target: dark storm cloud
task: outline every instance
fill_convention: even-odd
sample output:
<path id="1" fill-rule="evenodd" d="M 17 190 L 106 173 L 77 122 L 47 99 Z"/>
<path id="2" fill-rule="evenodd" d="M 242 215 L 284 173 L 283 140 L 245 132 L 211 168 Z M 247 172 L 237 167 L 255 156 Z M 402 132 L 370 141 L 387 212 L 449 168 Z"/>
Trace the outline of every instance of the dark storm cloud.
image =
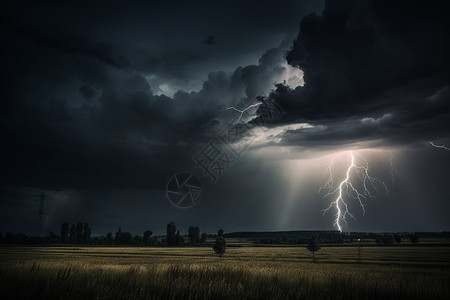
<path id="1" fill-rule="evenodd" d="M 31 16 L 25 20 L 8 20 L 7 18 L 2 20 L 2 27 L 7 30 L 7 34 L 12 35 L 12 39 L 28 40 L 38 45 L 51 48 L 60 51 L 75 55 L 86 55 L 91 56 L 104 63 L 120 68 L 124 68 L 129 65 L 129 61 L 120 51 L 120 50 L 109 44 L 100 42 L 74 34 L 68 29 L 49 22 L 42 28 L 43 24 Z M 51 28 L 51 31 L 45 31 L 47 26 Z"/>
<path id="2" fill-rule="evenodd" d="M 216 37 L 211 35 L 207 37 L 202 43 L 203 43 L 209 46 L 213 45 L 217 43 L 216 38 Z"/>
<path id="3" fill-rule="evenodd" d="M 190 110 L 190 106 L 178 107 L 173 99 L 163 96 L 154 96 L 142 75 L 135 73 L 103 86 L 95 86 L 101 91 L 101 95 L 89 101 L 75 105 L 66 99 L 44 98 L 37 98 L 25 108 L 18 104 L 24 104 L 30 99 L 22 98 L 16 99 L 15 117 L 5 120 L 8 133 L 6 139 L 9 149 L 5 149 L 6 170 L 3 174 L 5 182 L 19 182 L 25 185 L 36 185 L 49 188 L 103 186 L 161 186 L 166 170 L 170 172 L 183 156 L 182 150 L 187 152 L 184 156 L 189 155 L 189 150 L 185 150 L 176 144 L 182 139 L 192 143 L 192 139 L 201 140 L 204 132 L 210 130 L 206 125 L 214 116 L 214 112 L 209 111 L 199 103 L 192 103 L 196 110 Z"/>
<path id="4" fill-rule="evenodd" d="M 88 99 L 90 99 L 96 97 L 98 94 L 96 90 L 91 86 L 86 85 L 81 87 L 80 87 L 79 91 L 81 95 L 82 95 Z"/>
<path id="5" fill-rule="evenodd" d="M 188 68 L 208 58 L 208 53 L 203 53 L 200 51 L 178 50 L 176 51 L 168 51 L 159 55 L 147 57 L 139 67 L 148 72 L 162 76 L 165 78 L 185 79 L 188 75 Z"/>
<path id="6" fill-rule="evenodd" d="M 249 103 L 262 93 L 269 94 L 274 82 L 282 82 L 288 74 L 285 55 L 304 15 L 323 9 L 323 1 L 199 1 L 61 2 L 16 1 L 1 11 L 2 33 L 6 45 L 1 60 L 2 98 L 0 110 L 0 163 L 1 229 L 27 231 L 36 220 L 25 215 L 37 211 L 37 203 L 30 201 L 42 190 L 50 196 L 49 207 L 53 207 L 52 230 L 57 230 L 62 221 L 88 221 L 97 233 L 107 233 L 122 224 L 137 234 L 147 228 L 163 234 L 165 223 L 174 220 L 181 226 L 199 225 L 210 233 L 225 224 L 227 230 L 275 230 L 282 219 L 280 204 L 287 197 L 286 178 L 272 169 L 270 163 L 249 155 L 241 160 L 213 187 L 204 176 L 205 192 L 201 203 L 192 210 L 179 211 L 171 206 L 163 195 L 167 180 L 175 173 L 184 170 L 201 173 L 191 159 L 204 144 L 217 137 L 218 132 L 236 116 L 235 112 L 224 110 L 225 106 Z M 448 123 L 448 59 L 444 29 L 448 22 L 441 20 L 446 11 L 431 3 L 419 14 L 415 12 L 417 4 L 409 1 L 406 10 L 393 6 L 391 11 L 381 1 L 372 6 L 359 2 L 329 2 L 323 15 L 304 18 L 298 38 L 288 55 L 288 62 L 305 72 L 306 86 L 293 89 L 281 84 L 270 96 L 283 106 L 286 118 L 282 123 L 309 122 L 314 128 L 284 131 L 282 144 L 316 149 L 325 143 L 337 148 L 352 141 L 364 140 L 384 144 L 387 138 L 397 138 L 397 142 L 417 140 L 433 131 L 433 139 L 443 136 Z M 286 226 L 328 226 L 328 220 L 318 221 L 322 202 L 315 203 L 291 219 L 310 220 L 305 223 L 285 222 Z M 305 194 L 306 199 L 315 200 L 317 189 L 311 187 Z M 213 33 L 217 42 L 210 46 L 201 42 Z"/>
<path id="7" fill-rule="evenodd" d="M 291 131 L 286 137 L 288 143 L 300 144 L 308 140 L 313 144 L 342 143 L 366 140 L 383 139 L 396 143 L 406 143 L 447 137 L 450 126 L 450 96 L 449 92 L 450 62 L 449 5 L 448 1 L 435 1 L 431 3 L 419 1 L 336 1 L 327 1 L 322 15 L 312 14 L 302 20 L 298 36 L 286 57 L 289 64 L 300 67 L 304 72 L 305 86 L 294 89 L 281 85 L 270 95 L 286 112 L 284 122 L 305 122 L 323 127 L 307 130 L 299 130 L 297 136 Z"/>
<path id="8" fill-rule="evenodd" d="M 104 187 L 116 187 L 163 188 L 168 177 L 181 169 L 191 168 L 193 164 L 191 157 L 202 144 L 215 137 L 226 121 L 236 116 L 224 111 L 225 106 L 251 101 L 263 90 L 272 85 L 274 80 L 285 73 L 283 55 L 288 44 L 284 43 L 278 47 L 268 50 L 261 58 L 258 64 L 238 68 L 231 74 L 222 71 L 210 73 L 198 92 L 176 92 L 173 98 L 154 94 L 147 78 L 141 71 L 123 70 L 89 57 L 74 57 L 65 52 L 55 54 L 48 48 L 36 50 L 36 55 L 41 55 L 36 67 L 21 69 L 21 76 L 14 75 L 13 104 L 8 117 L 2 119 L 6 144 L 2 151 L 5 164 L 2 175 L 3 184 L 19 184 L 25 186 L 37 186 L 48 189 Z"/>

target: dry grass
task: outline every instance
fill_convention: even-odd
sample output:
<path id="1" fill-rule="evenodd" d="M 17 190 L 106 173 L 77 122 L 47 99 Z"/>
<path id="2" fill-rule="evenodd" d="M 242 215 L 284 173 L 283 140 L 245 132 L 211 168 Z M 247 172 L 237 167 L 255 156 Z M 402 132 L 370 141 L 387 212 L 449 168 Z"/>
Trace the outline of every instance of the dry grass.
<path id="1" fill-rule="evenodd" d="M 92 248 L 48 247 L 1 247 L 0 252 L 0 296 L 4 299 L 199 299 L 450 299 L 450 247 L 373 247 L 363 248 L 362 261 L 358 264 L 356 247 L 324 248 L 318 252 L 318 264 L 311 263 L 311 255 L 306 249 L 294 247 L 230 248 L 222 259 L 215 256 L 210 248 Z"/>

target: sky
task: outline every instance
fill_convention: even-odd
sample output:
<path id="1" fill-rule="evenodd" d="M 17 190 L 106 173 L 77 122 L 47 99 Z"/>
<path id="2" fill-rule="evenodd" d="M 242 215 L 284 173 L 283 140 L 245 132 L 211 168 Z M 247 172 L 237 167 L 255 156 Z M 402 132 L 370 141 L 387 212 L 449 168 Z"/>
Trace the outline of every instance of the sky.
<path id="1" fill-rule="evenodd" d="M 174 221 L 183 234 L 191 226 L 199 226 L 202 232 L 264 231 L 309 229 L 377 232 L 390 231 L 450 231 L 450 147 L 450 32 L 449 1 L 364 0 L 292 1 L 259 0 L 239 1 L 179 1 L 16 1 L 3 5 L 0 13 L 2 34 L 0 122 L 0 232 L 38 233 L 39 193 L 46 194 L 44 231 L 58 232 L 62 222 L 89 222 L 94 236 L 114 232 L 119 228 L 137 234 L 149 229 L 158 234 L 164 234 L 167 223 Z"/>

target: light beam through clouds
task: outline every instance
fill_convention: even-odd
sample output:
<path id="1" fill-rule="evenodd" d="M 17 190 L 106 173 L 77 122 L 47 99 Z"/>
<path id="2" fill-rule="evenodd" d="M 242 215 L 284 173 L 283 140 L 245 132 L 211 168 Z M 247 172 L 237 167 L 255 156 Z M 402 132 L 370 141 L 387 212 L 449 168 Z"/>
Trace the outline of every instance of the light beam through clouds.
<path id="1" fill-rule="evenodd" d="M 390 160 L 389 158 L 390 165 L 390 169 L 392 181 L 392 184 L 394 184 L 395 180 L 395 173 L 397 172 L 397 168 L 394 165 L 394 156 L 392 152 L 390 152 Z"/>

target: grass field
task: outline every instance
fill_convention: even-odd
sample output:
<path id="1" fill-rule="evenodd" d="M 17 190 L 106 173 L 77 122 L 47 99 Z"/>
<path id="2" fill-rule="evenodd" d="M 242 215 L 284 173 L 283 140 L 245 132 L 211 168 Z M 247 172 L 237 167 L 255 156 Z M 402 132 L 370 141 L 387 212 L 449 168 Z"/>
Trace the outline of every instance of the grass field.
<path id="1" fill-rule="evenodd" d="M 0 247 L 0 298 L 5 299 L 287 299 L 450 299 L 450 247 L 396 247 L 363 247 L 358 260 L 358 247 L 323 247 L 317 254 L 317 263 L 311 263 L 311 254 L 303 247 L 230 247 L 223 258 L 214 256 L 212 249 L 204 247 L 192 248 L 174 248 L 62 247 Z"/>

